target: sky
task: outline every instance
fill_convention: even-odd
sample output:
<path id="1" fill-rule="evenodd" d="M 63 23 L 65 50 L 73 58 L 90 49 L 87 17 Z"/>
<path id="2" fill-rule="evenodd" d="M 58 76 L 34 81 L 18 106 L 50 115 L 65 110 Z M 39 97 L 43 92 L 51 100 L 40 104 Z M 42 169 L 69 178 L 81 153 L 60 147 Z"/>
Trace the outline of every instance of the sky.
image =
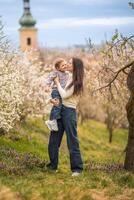
<path id="1" fill-rule="evenodd" d="M 37 21 L 36 27 L 38 28 L 38 39 L 40 47 L 66 47 L 74 45 L 85 44 L 85 40 L 90 37 L 94 44 L 99 44 L 106 39 L 105 38 L 109 39 L 117 28 L 123 35 L 128 36 L 134 34 L 134 10 L 129 7 L 128 4 L 129 0 L 30 0 L 31 11 L 33 16 Z M 15 46 L 19 46 L 19 34 L 18 30 L 20 26 L 18 22 L 23 13 L 23 0 L 0 0 L 0 16 L 2 16 L 2 20 L 4 25 L 4 32 L 9 38 Z"/>

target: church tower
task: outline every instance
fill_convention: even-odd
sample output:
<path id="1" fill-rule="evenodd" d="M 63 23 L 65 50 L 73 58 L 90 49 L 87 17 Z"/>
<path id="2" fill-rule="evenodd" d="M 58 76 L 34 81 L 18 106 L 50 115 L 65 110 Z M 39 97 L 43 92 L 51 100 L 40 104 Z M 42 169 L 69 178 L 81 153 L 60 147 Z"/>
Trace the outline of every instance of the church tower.
<path id="1" fill-rule="evenodd" d="M 32 49 L 36 49 L 38 48 L 37 35 L 37 28 L 35 28 L 36 20 L 35 21 L 30 11 L 30 0 L 23 0 L 24 5 L 24 9 L 23 14 L 19 21 L 19 23 L 21 26 L 20 30 L 19 28 L 20 36 L 20 49 L 23 51 L 27 51 Z"/>

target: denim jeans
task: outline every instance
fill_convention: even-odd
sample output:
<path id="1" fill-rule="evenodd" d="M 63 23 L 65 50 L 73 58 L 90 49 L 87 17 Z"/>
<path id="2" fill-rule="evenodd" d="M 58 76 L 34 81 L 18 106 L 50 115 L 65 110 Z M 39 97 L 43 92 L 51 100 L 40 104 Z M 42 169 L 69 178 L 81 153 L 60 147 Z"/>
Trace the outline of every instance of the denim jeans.
<path id="1" fill-rule="evenodd" d="M 78 171 L 76 172 L 81 172 L 83 169 L 83 164 L 82 160 L 79 146 L 79 142 L 77 134 L 77 121 L 76 110 L 72 108 L 66 107 L 62 105 L 61 114 L 61 119 L 57 120 L 58 121 L 58 125 L 59 131 L 55 133 L 53 130 L 50 135 L 48 149 L 50 161 L 51 165 L 53 169 L 57 169 L 58 167 L 58 160 L 59 150 L 63 135 L 64 131 L 66 132 L 67 138 L 67 144 L 69 152 L 70 158 L 70 163 L 71 171 L 73 172 Z"/>
<path id="2" fill-rule="evenodd" d="M 56 119 L 56 120 L 61 118 L 61 109 L 62 107 L 61 100 L 62 102 L 61 97 L 57 89 L 53 89 L 51 95 L 51 96 L 54 100 L 55 98 L 60 100 L 60 104 L 57 106 L 53 106 L 50 114 L 50 120 L 52 120 Z"/>

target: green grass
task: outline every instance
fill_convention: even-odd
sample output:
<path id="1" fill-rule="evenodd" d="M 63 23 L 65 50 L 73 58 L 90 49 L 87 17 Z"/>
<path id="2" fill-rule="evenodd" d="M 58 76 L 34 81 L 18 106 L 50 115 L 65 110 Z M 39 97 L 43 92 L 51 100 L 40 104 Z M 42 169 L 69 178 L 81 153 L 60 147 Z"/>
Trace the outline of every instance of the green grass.
<path id="1" fill-rule="evenodd" d="M 123 170 L 119 172 L 109 172 L 88 170 L 86 169 L 80 177 L 75 178 L 71 177 L 68 149 L 66 143 L 66 136 L 64 135 L 60 151 L 59 168 L 59 172 L 56 174 L 51 172 L 47 172 L 44 168 L 44 166 L 39 166 L 40 162 L 48 161 L 48 152 L 47 148 L 49 136 L 49 132 L 45 126 L 43 120 L 39 119 L 28 119 L 26 123 L 9 133 L 8 135 L 0 137 L 0 163 L 4 163 L 5 167 L 0 167 L 1 170 L 0 175 L 0 200 L 6 199 L 13 200 L 17 199 L 32 200 L 43 200 L 41 199 L 50 200 L 48 199 L 55 200 L 102 200 L 109 199 L 134 200 L 134 175 L 128 172 Z M 81 125 L 79 123 L 78 130 L 81 151 L 85 166 L 90 162 L 109 163 L 123 163 L 125 155 L 122 153 L 126 146 L 127 138 L 127 131 L 120 129 L 114 132 L 112 145 L 108 143 L 108 133 L 104 124 L 93 121 L 88 121 Z"/>

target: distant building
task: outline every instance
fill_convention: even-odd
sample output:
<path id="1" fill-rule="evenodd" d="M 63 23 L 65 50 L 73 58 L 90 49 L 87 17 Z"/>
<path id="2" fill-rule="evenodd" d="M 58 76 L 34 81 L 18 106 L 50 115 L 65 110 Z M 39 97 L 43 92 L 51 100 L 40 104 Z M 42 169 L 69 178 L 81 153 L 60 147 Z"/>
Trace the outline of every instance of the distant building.
<path id="1" fill-rule="evenodd" d="M 37 49 L 38 47 L 37 34 L 37 30 L 38 32 L 37 28 L 35 28 L 36 21 L 33 17 L 30 11 L 30 0 L 23 0 L 24 5 L 24 9 L 23 14 L 19 21 L 19 23 L 21 26 L 20 30 L 19 28 L 20 38 L 20 49 L 23 51 L 27 51 L 33 49 Z"/>

